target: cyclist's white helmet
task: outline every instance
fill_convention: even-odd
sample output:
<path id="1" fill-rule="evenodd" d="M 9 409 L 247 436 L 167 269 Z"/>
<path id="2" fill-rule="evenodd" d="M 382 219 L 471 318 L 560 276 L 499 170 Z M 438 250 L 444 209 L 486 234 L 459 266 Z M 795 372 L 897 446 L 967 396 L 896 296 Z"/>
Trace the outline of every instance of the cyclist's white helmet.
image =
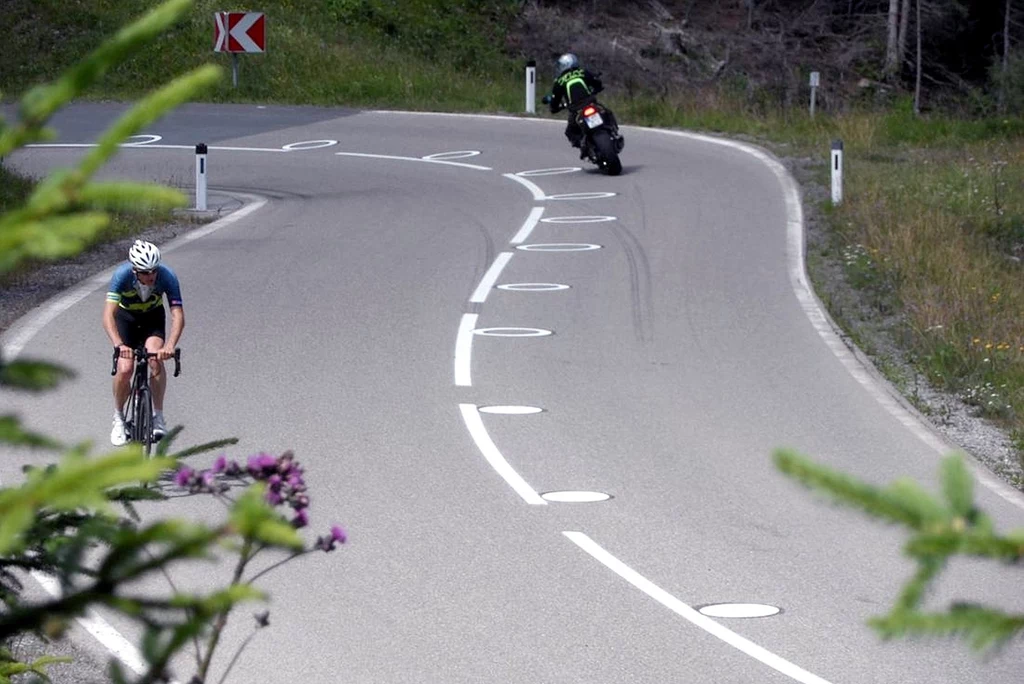
<path id="1" fill-rule="evenodd" d="M 158 248 L 152 243 L 141 240 L 136 240 L 129 251 L 129 260 L 136 270 L 145 271 L 150 271 L 155 269 L 160 263 L 160 253 Z"/>
<path id="2" fill-rule="evenodd" d="M 575 54 L 569 53 L 565 53 L 558 58 L 557 63 L 557 70 L 559 76 L 568 71 L 579 67 L 580 63 L 578 58 Z"/>

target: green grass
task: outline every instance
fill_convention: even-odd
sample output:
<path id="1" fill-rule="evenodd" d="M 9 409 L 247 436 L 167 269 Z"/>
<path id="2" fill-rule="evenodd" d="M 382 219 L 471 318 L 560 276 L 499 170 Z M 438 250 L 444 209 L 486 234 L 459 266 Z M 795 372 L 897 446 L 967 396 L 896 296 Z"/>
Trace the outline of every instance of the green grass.
<path id="1" fill-rule="evenodd" d="M 424 0 L 324 0 L 316 3 L 293 0 L 269 0 L 258 7 L 267 15 L 267 53 L 240 56 L 238 88 L 227 78 L 204 97 L 212 102 L 251 101 L 371 107 L 397 106 L 465 111 L 516 111 L 521 108 L 521 64 L 500 53 L 500 29 L 508 22 L 514 2 L 450 0 L 441 12 L 438 3 Z M 35 84 L 52 78 L 101 43 L 103 39 L 154 4 L 145 0 L 98 0 L 70 3 L 63 0 L 8 0 L 4 23 L 11 28 L 0 56 L 0 91 L 15 97 Z M 231 70 L 231 55 L 213 53 L 214 12 L 226 7 L 216 0 L 198 0 L 188 18 L 132 59 L 105 75 L 102 89 L 88 94 L 93 98 L 133 99 L 193 67 L 212 62 Z"/>

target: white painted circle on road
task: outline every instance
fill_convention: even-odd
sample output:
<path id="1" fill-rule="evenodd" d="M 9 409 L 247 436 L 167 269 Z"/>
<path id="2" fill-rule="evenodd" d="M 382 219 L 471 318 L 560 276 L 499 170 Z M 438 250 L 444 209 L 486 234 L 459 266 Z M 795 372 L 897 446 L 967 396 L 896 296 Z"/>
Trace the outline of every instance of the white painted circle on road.
<path id="1" fill-rule="evenodd" d="M 326 139 L 322 140 L 317 140 L 303 141 L 287 144 L 281 147 L 283 150 L 290 151 L 317 149 L 333 146 L 338 144 L 338 140 L 331 140 Z"/>
<path id="2" fill-rule="evenodd" d="M 484 336 L 509 337 L 538 337 L 552 335 L 553 331 L 535 328 L 505 327 L 493 327 L 491 328 L 482 328 L 473 330 L 473 334 Z"/>
<path id="3" fill-rule="evenodd" d="M 581 171 L 581 167 L 562 167 L 558 168 L 553 168 L 533 170 L 520 172 L 514 175 L 523 177 L 556 175 L 565 174 Z"/>
<path id="4" fill-rule="evenodd" d="M 542 493 L 541 497 L 547 501 L 561 503 L 592 503 L 606 501 L 612 499 L 611 495 L 602 492 L 584 491 L 557 491 L 553 492 Z"/>
<path id="5" fill-rule="evenodd" d="M 542 408 L 530 406 L 504 405 L 497 405 L 493 406 L 484 406 L 478 407 L 478 411 L 482 413 L 508 415 L 526 415 L 535 414 L 543 412 Z"/>
<path id="6" fill-rule="evenodd" d="M 515 249 L 526 251 L 552 252 L 591 251 L 601 249 L 601 245 L 585 243 L 538 243 L 536 244 L 520 245 Z"/>
<path id="7" fill-rule="evenodd" d="M 700 613 L 709 617 L 728 618 L 756 618 L 773 616 L 781 612 L 779 608 L 770 605 L 749 603 L 724 603 L 705 606 L 698 609 Z"/>
<path id="8" fill-rule="evenodd" d="M 579 193 L 571 193 L 551 195 L 544 196 L 544 199 L 551 200 L 591 200 L 615 197 L 618 193 L 610 192 L 583 192 Z"/>
<path id="9" fill-rule="evenodd" d="M 423 156 L 422 159 L 427 160 L 434 160 L 434 161 L 459 159 L 477 156 L 481 154 L 481 151 L 470 150 L 466 150 L 462 151 L 457 151 L 437 153 L 429 155 Z"/>
<path id="10" fill-rule="evenodd" d="M 127 137 L 128 142 L 124 143 L 125 146 L 141 146 L 157 142 L 162 140 L 162 136 L 150 134 L 141 134 Z"/>
<path id="11" fill-rule="evenodd" d="M 570 289 L 569 285 L 550 283 L 516 283 L 512 284 L 504 284 L 496 286 L 498 289 L 512 291 L 539 292 L 565 290 Z"/>
<path id="12" fill-rule="evenodd" d="M 560 217 L 541 218 L 541 222 L 556 224 L 587 223 L 595 223 L 615 221 L 618 217 L 608 216 L 564 216 Z"/>

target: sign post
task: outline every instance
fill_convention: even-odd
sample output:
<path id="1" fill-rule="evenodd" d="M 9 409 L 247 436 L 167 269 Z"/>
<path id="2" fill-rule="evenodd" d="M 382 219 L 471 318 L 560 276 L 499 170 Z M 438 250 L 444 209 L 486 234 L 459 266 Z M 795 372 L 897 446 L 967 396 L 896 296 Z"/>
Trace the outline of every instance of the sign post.
<path id="1" fill-rule="evenodd" d="M 262 53 L 266 51 L 266 40 L 265 15 L 260 12 L 214 12 L 215 25 L 214 52 L 227 52 L 232 54 L 232 77 L 233 87 L 237 87 L 238 79 L 239 53 Z"/>

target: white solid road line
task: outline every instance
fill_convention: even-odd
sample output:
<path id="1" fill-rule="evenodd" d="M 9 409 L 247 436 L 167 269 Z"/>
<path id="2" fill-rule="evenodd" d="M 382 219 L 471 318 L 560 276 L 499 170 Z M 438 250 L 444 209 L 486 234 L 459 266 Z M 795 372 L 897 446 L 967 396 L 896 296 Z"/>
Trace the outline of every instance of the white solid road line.
<path id="1" fill-rule="evenodd" d="M 522 244 L 530 235 L 540 220 L 544 212 L 544 207 L 536 207 L 532 209 L 530 214 L 520 229 L 512 239 L 509 244 L 517 245 Z"/>
<path id="2" fill-rule="evenodd" d="M 122 663 L 138 675 L 142 675 L 148 670 L 148 666 L 141 652 L 111 625 L 94 610 L 90 609 L 84 617 L 77 618 L 77 622 L 99 641 Z M 59 582 L 50 576 L 38 571 L 31 571 L 31 575 L 43 588 L 46 592 L 56 599 L 60 598 L 62 593 Z"/>
<path id="3" fill-rule="evenodd" d="M 91 294 L 99 288 L 108 284 L 114 268 L 110 268 L 88 279 L 74 288 L 49 300 L 31 313 L 15 322 L 5 335 L 0 336 L 0 346 L 6 359 L 13 360 L 42 328 L 64 311 Z M 95 611 L 90 609 L 88 615 L 75 619 L 84 629 L 126 666 L 138 674 L 144 673 L 147 668 L 145 661 L 135 646 Z M 162 253 L 170 252 L 187 243 L 232 224 L 266 205 L 266 199 L 250 195 L 236 195 L 246 198 L 250 203 L 244 207 L 202 228 L 197 229 L 171 241 L 161 248 Z M 58 581 L 40 572 L 32 572 L 32 576 L 47 592 L 56 597 L 61 595 Z"/>
<path id="4" fill-rule="evenodd" d="M 831 684 L 826 680 L 805 670 L 725 627 L 695 610 L 656 585 L 625 564 L 600 546 L 584 533 L 573 531 L 564 531 L 564 535 L 591 556 L 632 585 L 667 608 L 696 626 L 760 662 L 802 684 Z"/>
<path id="5" fill-rule="evenodd" d="M 340 152 L 336 152 L 336 156 L 342 156 L 377 159 L 407 161 L 445 165 L 471 169 L 475 170 L 490 171 L 494 169 L 483 166 L 437 159 L 414 157 L 362 153 Z"/>
<path id="6" fill-rule="evenodd" d="M 486 273 L 476 289 L 470 299 L 470 303 L 481 303 L 485 302 L 490 292 L 504 268 L 513 256 L 513 252 L 501 252 Z"/>
<path id="7" fill-rule="evenodd" d="M 729 140 L 697 134 L 657 129 L 646 129 L 652 132 L 706 142 L 733 148 L 751 155 L 767 166 L 777 178 L 782 188 L 787 214 L 787 257 L 791 286 L 805 315 L 826 345 L 856 381 L 889 413 L 921 441 L 941 456 L 956 450 L 956 446 L 945 441 L 924 417 L 914 414 L 904 401 L 896 398 L 896 390 L 888 391 L 889 383 L 879 376 L 867 359 L 863 361 L 849 349 L 836 332 L 836 328 L 808 282 L 804 254 L 804 227 L 802 205 L 799 187 L 785 166 L 773 157 L 759 148 Z M 1024 509 L 1024 498 L 1021 493 L 995 476 L 990 469 L 971 457 L 968 463 L 979 482 L 999 497 L 1018 508 Z"/>
<path id="8" fill-rule="evenodd" d="M 460 404 L 460 410 L 468 430 L 475 443 L 487 461 L 492 467 L 526 503 L 533 505 L 547 505 L 546 501 L 514 470 L 504 458 L 490 437 L 485 428 L 477 406 L 473 404 Z"/>
<path id="9" fill-rule="evenodd" d="M 455 385 L 462 387 L 472 387 L 471 374 L 471 362 L 473 334 L 478 318 L 478 314 L 463 314 L 457 335 L 454 362 Z"/>

